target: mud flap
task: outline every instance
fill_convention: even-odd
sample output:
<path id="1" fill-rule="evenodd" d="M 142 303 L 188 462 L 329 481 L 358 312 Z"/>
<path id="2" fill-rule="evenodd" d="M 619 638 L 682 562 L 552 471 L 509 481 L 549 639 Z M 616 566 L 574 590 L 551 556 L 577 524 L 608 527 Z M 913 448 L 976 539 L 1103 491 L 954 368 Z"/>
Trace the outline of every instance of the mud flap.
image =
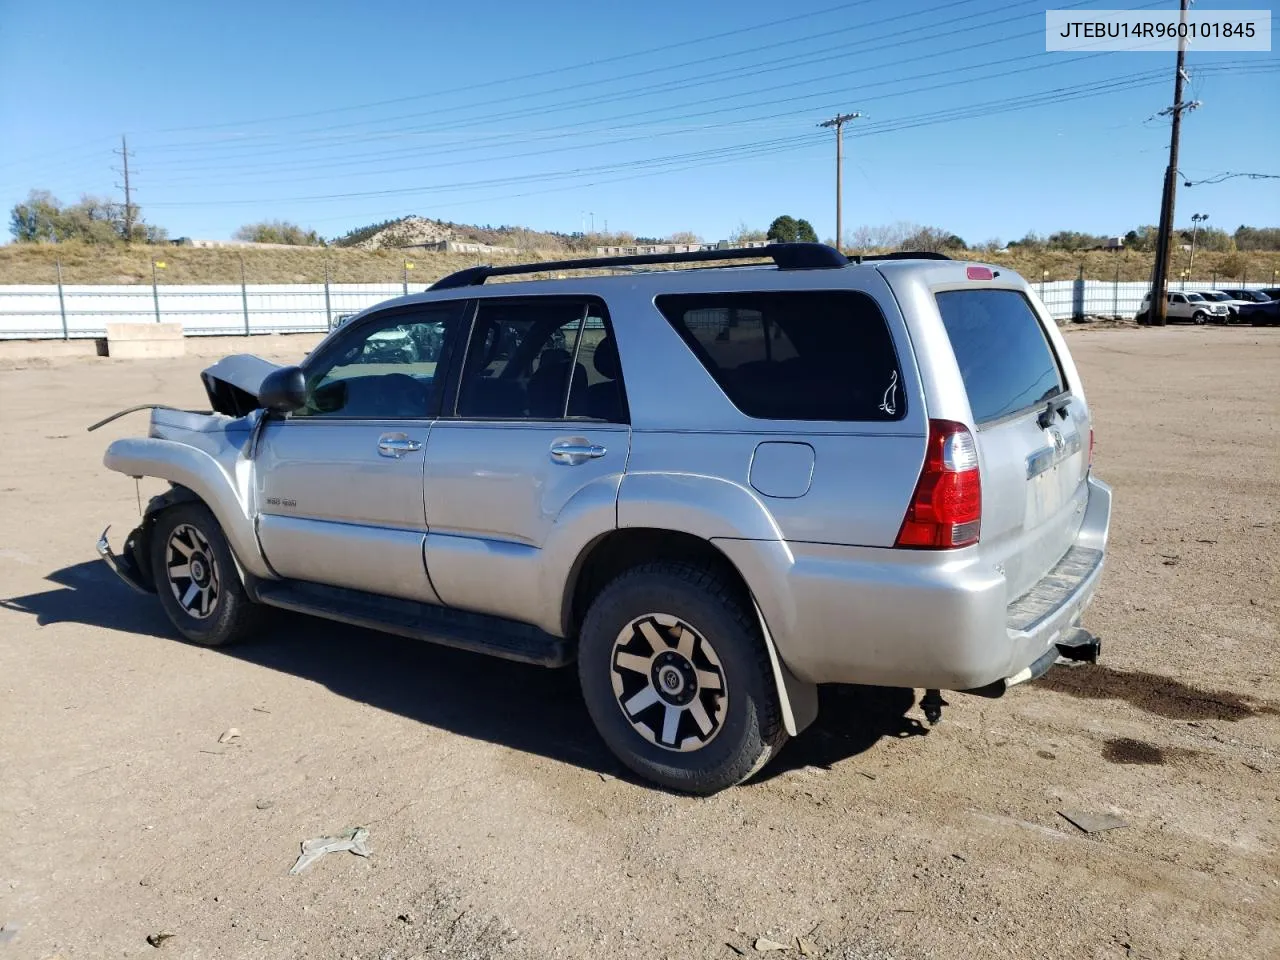
<path id="1" fill-rule="evenodd" d="M 816 685 L 804 682 L 794 677 L 778 657 L 775 644 L 760 607 L 753 597 L 753 605 L 759 621 L 772 669 L 779 700 L 785 730 L 790 737 L 795 737 L 814 722 L 818 714 L 818 693 Z"/>

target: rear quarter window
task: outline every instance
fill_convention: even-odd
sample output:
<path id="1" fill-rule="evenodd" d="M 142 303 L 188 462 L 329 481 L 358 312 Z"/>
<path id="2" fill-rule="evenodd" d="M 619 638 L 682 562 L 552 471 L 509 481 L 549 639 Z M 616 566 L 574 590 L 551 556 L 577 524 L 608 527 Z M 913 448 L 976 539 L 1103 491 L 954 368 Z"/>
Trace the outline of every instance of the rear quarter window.
<path id="1" fill-rule="evenodd" d="M 956 358 L 976 423 L 983 423 L 999 419 L 1032 407 L 1064 392 L 1065 378 L 1039 319 L 1024 295 L 1016 290 L 988 290 L 939 291 L 936 301 Z"/>
<path id="2" fill-rule="evenodd" d="M 893 421 L 905 416 L 905 401 L 897 355 L 883 314 L 872 297 L 855 291 L 784 291 L 662 295 L 654 303 L 736 407 L 746 415 L 763 420 Z"/>

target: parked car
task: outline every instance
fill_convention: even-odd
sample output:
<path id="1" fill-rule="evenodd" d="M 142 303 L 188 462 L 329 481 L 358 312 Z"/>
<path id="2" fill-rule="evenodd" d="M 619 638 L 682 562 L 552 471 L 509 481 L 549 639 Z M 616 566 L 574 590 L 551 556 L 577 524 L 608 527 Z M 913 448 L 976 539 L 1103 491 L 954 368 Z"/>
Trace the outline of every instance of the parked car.
<path id="1" fill-rule="evenodd" d="M 1225 317 L 1219 314 L 1214 314 L 1209 318 L 1209 322 L 1222 322 L 1230 324 L 1238 321 L 1239 307 L 1254 301 L 1248 300 L 1237 300 L 1224 292 L 1216 291 L 1203 291 L 1195 291 L 1202 299 L 1212 304 L 1221 304 L 1226 306 L 1227 312 Z"/>
<path id="2" fill-rule="evenodd" d="M 213 415 L 154 408 L 148 437 L 113 441 L 103 461 L 112 472 L 169 480 L 117 556 L 104 533 L 97 547 L 106 561 L 137 590 L 155 593 L 175 628 L 192 643 L 218 647 L 252 633 L 262 604 L 550 667 L 575 662 L 586 707 L 603 740 L 632 771 L 669 788 L 706 794 L 747 779 L 818 715 L 817 684 L 849 683 L 921 688 L 926 719 L 939 721 L 946 689 L 995 698 L 1066 660 L 1096 660 L 1100 644 L 1080 623 L 1102 574 L 1111 510 L 1110 488 L 1092 474 L 1093 418 L 1066 342 L 1025 281 L 1010 270 L 923 254 L 849 260 L 820 244 L 774 244 L 767 248 L 471 268 L 355 316 L 291 368 L 244 356 L 223 359 L 203 373 Z M 485 285 L 487 277 L 528 272 L 751 258 L 774 260 L 757 268 L 678 270 Z M 384 333 L 420 329 L 429 348 L 387 363 Z M 505 709 L 478 689 L 476 710 Z"/>
<path id="3" fill-rule="evenodd" d="M 1167 302 L 1166 317 L 1169 322 L 1181 320 L 1199 325 L 1208 322 L 1211 318 L 1219 322 L 1225 322 L 1228 315 L 1228 310 L 1225 304 L 1212 303 L 1197 293 L 1191 292 L 1170 292 L 1166 294 Z M 1144 296 L 1138 315 L 1134 318 L 1140 323 L 1146 322 L 1150 304 L 1150 293 Z"/>
<path id="4" fill-rule="evenodd" d="M 1247 304 L 1240 308 L 1240 322 L 1250 323 L 1254 326 L 1268 326 L 1280 324 L 1280 300 L 1270 300 L 1265 302 Z"/>
<path id="5" fill-rule="evenodd" d="M 1238 301 L 1258 303 L 1259 302 L 1266 302 L 1274 298 L 1259 290 L 1240 288 L 1221 288 L 1220 292 L 1224 293 Z"/>

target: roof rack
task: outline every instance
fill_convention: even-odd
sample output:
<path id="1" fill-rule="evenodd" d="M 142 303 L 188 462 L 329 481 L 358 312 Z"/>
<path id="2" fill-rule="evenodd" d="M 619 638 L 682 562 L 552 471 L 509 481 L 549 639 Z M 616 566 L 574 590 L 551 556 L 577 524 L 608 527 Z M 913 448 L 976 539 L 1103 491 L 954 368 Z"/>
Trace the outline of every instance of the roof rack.
<path id="1" fill-rule="evenodd" d="M 948 261 L 952 258 L 943 253 L 927 251 L 898 251 L 890 253 L 873 255 L 856 255 L 852 258 L 852 262 L 859 263 L 866 261 L 919 259 L 928 260 L 941 260 Z"/>
<path id="2" fill-rule="evenodd" d="M 432 290 L 458 288 L 484 284 L 489 277 L 575 269 L 606 268 L 630 265 L 678 263 L 731 260 L 770 259 L 781 269 L 801 269 L 834 268 L 847 265 L 850 260 L 833 247 L 817 243 L 774 243 L 764 247 L 719 249 L 662 254 L 642 254 L 608 257 L 597 257 L 499 266 L 483 265 L 465 269 L 445 276 L 430 286 Z"/>

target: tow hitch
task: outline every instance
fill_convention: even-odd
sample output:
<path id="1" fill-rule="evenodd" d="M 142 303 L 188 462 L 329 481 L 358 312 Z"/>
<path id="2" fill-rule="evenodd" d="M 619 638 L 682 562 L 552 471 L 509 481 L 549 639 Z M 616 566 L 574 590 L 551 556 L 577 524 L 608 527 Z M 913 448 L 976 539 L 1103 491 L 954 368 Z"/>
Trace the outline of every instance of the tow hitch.
<path id="1" fill-rule="evenodd" d="M 1084 628 L 1074 627 L 1033 663 L 1016 674 L 981 687 L 964 690 L 959 692 L 989 698 L 1000 698 L 1010 688 L 1039 678 L 1056 665 L 1071 667 L 1097 663 L 1101 650 L 1101 640 Z M 940 717 L 941 707 L 945 705 L 937 691 L 926 691 L 926 695 L 921 704 L 930 723 L 936 723 L 935 715 Z"/>
<path id="2" fill-rule="evenodd" d="M 1063 640 L 1056 644 L 1059 656 L 1057 662 L 1064 665 L 1075 666 L 1081 663 L 1097 664 L 1101 650 L 1101 640 L 1086 630 L 1077 627 Z"/>
<path id="3" fill-rule="evenodd" d="M 950 705 L 941 696 L 940 691 L 936 689 L 928 689 L 921 701 L 921 706 L 926 719 L 930 725 L 935 725 L 940 722 L 942 715 L 942 707 Z"/>

